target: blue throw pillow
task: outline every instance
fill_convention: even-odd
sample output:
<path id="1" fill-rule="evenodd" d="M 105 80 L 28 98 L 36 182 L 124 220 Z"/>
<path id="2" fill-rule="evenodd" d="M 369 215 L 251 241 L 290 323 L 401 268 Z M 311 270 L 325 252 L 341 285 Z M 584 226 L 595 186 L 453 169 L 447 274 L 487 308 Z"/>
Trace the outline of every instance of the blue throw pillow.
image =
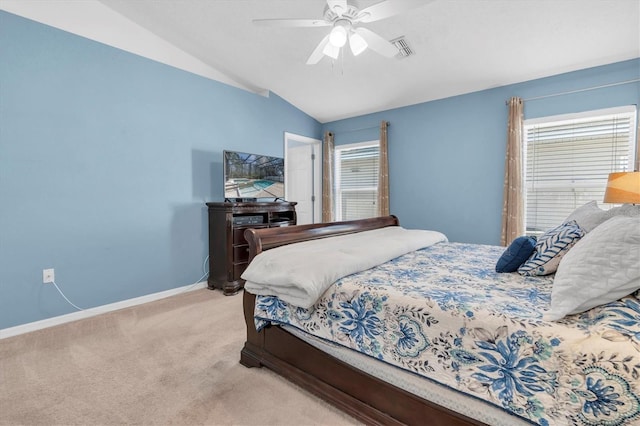
<path id="1" fill-rule="evenodd" d="M 512 242 L 499 259 L 496 265 L 496 272 L 500 273 L 517 271 L 522 264 L 529 259 L 535 248 L 536 240 L 534 237 L 522 236 L 513 240 Z"/>

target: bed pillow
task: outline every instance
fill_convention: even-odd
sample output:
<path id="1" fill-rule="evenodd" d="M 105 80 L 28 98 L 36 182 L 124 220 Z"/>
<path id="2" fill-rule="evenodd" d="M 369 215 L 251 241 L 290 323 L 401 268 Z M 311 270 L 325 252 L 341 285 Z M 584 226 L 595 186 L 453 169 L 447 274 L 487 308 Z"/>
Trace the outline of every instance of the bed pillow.
<path id="1" fill-rule="evenodd" d="M 558 320 L 565 316 L 582 312 L 597 306 L 615 301 L 640 289 L 640 217 L 615 216 L 602 224 L 588 234 L 571 249 L 563 258 L 555 275 L 551 298 L 551 308 L 543 317 L 547 320 Z"/>
<path id="2" fill-rule="evenodd" d="M 591 201 L 576 209 L 565 219 L 564 224 L 573 220 L 587 233 L 590 232 L 602 223 L 613 216 L 612 211 L 610 210 L 603 210 L 599 208 L 596 201 Z"/>
<path id="3" fill-rule="evenodd" d="M 537 240 L 534 252 L 518 269 L 519 273 L 526 276 L 550 275 L 556 271 L 561 259 L 578 240 L 585 235 L 585 231 L 573 220 L 548 231 Z"/>
<path id="4" fill-rule="evenodd" d="M 613 217 L 618 215 L 629 216 L 640 216 L 640 205 L 626 204 L 620 205 L 622 206 L 612 208 L 607 212 L 610 212 L 610 216 Z"/>
<path id="5" fill-rule="evenodd" d="M 508 248 L 503 252 L 496 265 L 495 270 L 499 273 L 513 272 L 517 271 L 518 267 L 524 263 L 532 254 L 537 240 L 533 237 L 525 236 L 520 236 L 512 241 Z"/>

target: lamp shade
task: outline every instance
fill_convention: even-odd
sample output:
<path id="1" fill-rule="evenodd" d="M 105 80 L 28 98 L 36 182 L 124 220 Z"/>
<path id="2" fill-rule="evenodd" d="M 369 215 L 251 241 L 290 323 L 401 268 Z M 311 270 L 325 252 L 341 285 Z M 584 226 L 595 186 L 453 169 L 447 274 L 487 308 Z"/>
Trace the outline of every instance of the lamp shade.
<path id="1" fill-rule="evenodd" d="M 333 44 L 329 42 L 325 46 L 322 53 L 334 59 L 337 59 L 339 55 L 340 51 L 340 47 L 337 47 L 333 45 Z"/>
<path id="2" fill-rule="evenodd" d="M 360 35 L 358 33 L 352 32 L 349 37 L 349 41 L 351 50 L 354 56 L 357 56 L 365 50 L 368 46 L 368 45 L 364 38 Z"/>
<path id="3" fill-rule="evenodd" d="M 347 31 L 343 25 L 339 25 L 341 22 L 337 22 L 331 31 L 329 37 L 329 42 L 334 46 L 339 48 L 345 45 L 347 41 L 348 35 Z"/>
<path id="4" fill-rule="evenodd" d="M 618 172 L 609 174 L 607 185 L 603 201 L 607 203 L 626 204 L 624 203 L 635 204 L 640 203 L 640 172 Z"/>

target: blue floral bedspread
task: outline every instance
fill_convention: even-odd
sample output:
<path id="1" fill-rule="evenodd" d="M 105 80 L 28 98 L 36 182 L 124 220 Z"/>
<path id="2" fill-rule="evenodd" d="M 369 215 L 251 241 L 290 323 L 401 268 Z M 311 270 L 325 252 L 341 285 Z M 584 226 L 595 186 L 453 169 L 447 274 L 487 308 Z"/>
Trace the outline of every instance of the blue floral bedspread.
<path id="1" fill-rule="evenodd" d="M 402 256 L 375 268 L 342 278 L 326 291 L 311 309 L 303 309 L 288 305 L 275 297 L 258 296 L 255 310 L 256 325 L 259 329 L 270 323 L 289 324 L 315 336 L 335 342 L 493 404 L 534 423 L 545 425 L 607 425 L 640 424 L 640 303 L 638 292 L 621 300 L 557 322 L 542 321 L 543 312 L 549 307 L 553 277 L 523 277 L 516 273 L 497 274 L 493 268 L 505 248 L 493 246 L 453 243 L 439 243 Z"/>

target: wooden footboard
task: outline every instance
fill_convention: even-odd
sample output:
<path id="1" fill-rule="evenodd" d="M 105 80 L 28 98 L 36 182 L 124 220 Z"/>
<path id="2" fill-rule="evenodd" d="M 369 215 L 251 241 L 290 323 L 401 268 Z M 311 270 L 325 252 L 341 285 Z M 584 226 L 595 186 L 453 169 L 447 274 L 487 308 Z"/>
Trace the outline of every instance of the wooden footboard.
<path id="1" fill-rule="evenodd" d="M 247 329 L 247 340 L 241 352 L 240 362 L 247 367 L 266 367 L 326 401 L 366 424 L 379 425 L 397 425 L 406 424 L 444 426 L 482 424 L 389 384 L 327 354 L 276 326 L 268 326 L 257 332 L 254 323 L 254 313 L 255 295 L 244 290 L 243 299 L 244 313 Z M 264 250 L 286 244 L 390 226 L 398 226 L 397 217 L 389 217 L 325 224 L 305 225 L 274 229 L 248 230 L 244 233 L 250 245 L 250 259 Z"/>

